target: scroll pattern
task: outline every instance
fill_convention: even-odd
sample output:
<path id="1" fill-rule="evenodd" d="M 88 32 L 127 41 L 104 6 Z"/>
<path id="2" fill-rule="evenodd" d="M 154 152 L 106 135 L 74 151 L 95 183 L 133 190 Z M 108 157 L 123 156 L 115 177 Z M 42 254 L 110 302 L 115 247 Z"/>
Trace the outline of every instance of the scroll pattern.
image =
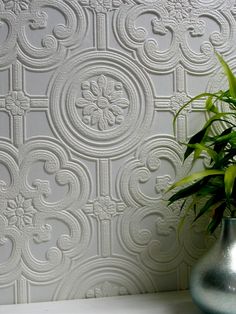
<path id="1" fill-rule="evenodd" d="M 183 165 L 183 143 L 198 126 L 196 116 L 204 119 L 203 102 L 197 101 L 185 109 L 178 118 L 174 130 L 172 125 L 173 117 L 183 103 L 196 93 L 205 88 L 212 91 L 218 88 L 224 80 L 214 54 L 215 49 L 235 68 L 235 28 L 236 6 L 235 1 L 213 0 L 37 0 L 0 0 L 0 142 L 0 290 L 18 303 L 79 298 L 90 298 L 178 289 L 186 289 L 191 266 L 215 238 L 203 235 L 204 221 L 190 230 L 187 223 L 178 235 L 179 206 L 167 208 L 165 191 L 170 184 L 190 170 L 190 160 Z"/>

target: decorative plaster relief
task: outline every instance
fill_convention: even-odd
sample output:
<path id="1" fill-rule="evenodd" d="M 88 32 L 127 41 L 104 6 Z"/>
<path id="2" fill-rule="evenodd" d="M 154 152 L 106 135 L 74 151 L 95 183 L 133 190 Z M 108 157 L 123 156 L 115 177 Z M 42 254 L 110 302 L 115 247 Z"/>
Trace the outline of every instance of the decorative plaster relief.
<path id="1" fill-rule="evenodd" d="M 113 286 L 123 287 L 127 288 L 121 290 L 127 294 L 135 294 L 155 291 L 156 287 L 152 277 L 135 262 L 126 258 L 127 257 L 112 256 L 114 257 L 100 258 L 94 258 L 87 260 L 82 264 L 78 264 L 64 279 L 59 286 L 54 298 L 56 300 L 82 298 L 88 297 L 88 293 L 96 287 L 103 287 L 103 290 L 106 282 L 112 282 Z M 120 290 L 116 290 L 117 294 Z"/>
<path id="2" fill-rule="evenodd" d="M 67 47 L 79 46 L 83 40 L 86 33 L 87 21 L 85 14 L 81 7 L 77 1 L 49 0 L 32 1 L 26 0 L 6 0 L 0 4 L 0 17 L 2 21 L 8 28 L 8 33 L 6 38 L 0 49 L 0 64 L 5 65 L 13 63 L 17 55 L 20 61 L 30 66 L 40 68 L 49 68 L 62 62 L 67 53 Z M 50 10 L 54 10 L 60 14 L 62 22 L 53 26 L 53 17 L 50 16 Z M 36 30 L 38 33 L 40 45 L 38 46 L 32 43 Z"/>
<path id="3" fill-rule="evenodd" d="M 83 109 L 82 113 L 83 117 L 83 122 L 92 126 L 96 126 L 100 131 L 105 130 L 117 124 L 121 124 L 124 119 L 124 113 L 123 109 L 125 109 L 128 107 L 129 103 L 128 99 L 122 98 L 123 94 L 123 86 L 121 82 L 115 82 L 108 79 L 105 75 L 100 75 L 97 79 L 97 81 L 85 81 L 81 83 L 82 95 L 83 97 L 76 100 L 76 106 Z"/>
<path id="4" fill-rule="evenodd" d="M 196 114 L 203 112 L 204 101 L 197 101 L 183 111 L 172 129 L 173 117 L 182 104 L 188 100 L 192 91 L 206 89 L 213 91 L 219 89 L 222 83 L 226 84 L 213 53 L 215 49 L 235 68 L 235 28 L 236 5 L 233 0 L 60 0 L 0 0 L 0 69 L 1 79 L 0 98 L 1 135 L 0 140 L 0 287 L 2 296 L 0 303 L 13 302 L 17 303 L 78 298 L 102 297 L 187 288 L 191 267 L 214 238 L 203 236 L 204 222 L 190 229 L 187 223 L 179 235 L 177 230 L 180 204 L 167 208 L 165 190 L 174 180 L 183 176 L 190 168 L 191 159 L 182 164 L 184 147 L 180 144 L 190 137 L 189 125 Z M 189 87 L 194 82 L 199 85 L 196 89 Z"/>
<path id="5" fill-rule="evenodd" d="M 26 199 L 20 194 L 16 196 L 15 200 L 9 200 L 8 202 L 8 206 L 4 212 L 4 215 L 7 217 L 8 221 L 8 225 L 15 225 L 18 229 L 22 230 L 24 227 L 33 225 L 33 217 L 35 216 L 36 210 L 33 208 L 32 203 L 32 199 Z"/>
<path id="6" fill-rule="evenodd" d="M 113 52 L 87 52 L 88 53 L 72 55 L 68 62 L 58 69 L 52 81 L 50 88 L 50 112 L 52 120 L 52 125 L 56 130 L 61 139 L 67 143 L 72 149 L 88 156 L 99 157 L 109 157 L 123 154 L 137 146 L 147 133 L 152 121 L 153 106 L 152 99 L 152 89 L 148 78 L 145 73 L 129 58 Z M 135 131 L 139 128 L 139 132 Z"/>
<path id="7" fill-rule="evenodd" d="M 44 276 L 48 280 L 56 279 L 70 266 L 69 260 L 75 256 L 81 254 L 88 244 L 90 235 L 89 228 L 89 224 L 86 217 L 80 209 L 87 201 L 89 190 L 89 181 L 87 173 L 82 166 L 69 161 L 65 152 L 56 141 L 52 142 L 40 140 L 29 142 L 20 149 L 19 154 L 19 161 L 16 153 L 12 156 L 14 149 L 10 146 L 5 146 L 6 155 L 5 159 L 2 151 L 0 162 L 6 165 L 9 170 L 12 181 L 9 186 L 4 182 L 2 182 L 1 198 L 1 214 L 0 218 L 1 228 L 1 236 L 3 240 L 8 238 L 12 243 L 12 250 L 10 258 L 0 265 L 0 281 L 8 281 L 18 278 L 19 274 L 23 274 L 29 279 L 42 281 Z M 28 181 L 28 175 L 31 170 L 38 161 L 44 161 L 44 169 L 48 174 L 55 176 L 55 180 L 59 185 L 68 186 L 68 192 L 55 202 L 48 202 L 47 197 L 51 194 L 50 182 L 45 180 L 37 179 L 30 184 Z M 62 221 L 69 229 L 69 233 L 59 235 L 55 246 L 49 247 L 44 256 L 40 259 L 34 258 L 29 240 L 34 239 L 34 246 L 39 247 L 43 243 L 48 242 L 57 235 L 53 234 L 54 230 L 50 224 L 51 219 Z M 13 157 L 17 160 L 17 164 L 13 161 Z M 1 143 L 1 150 L 5 147 Z M 19 262 L 23 256 L 24 261 Z"/>
<path id="8" fill-rule="evenodd" d="M 118 8 L 121 4 L 125 2 L 125 0 L 79 0 L 79 4 L 80 2 L 82 6 L 83 5 L 89 8 L 94 9 L 96 13 L 106 13 L 111 10 Z"/>
<path id="9" fill-rule="evenodd" d="M 209 5 L 207 7 L 193 1 L 186 1 L 164 0 L 150 3 L 150 5 L 146 4 L 142 4 L 135 6 L 123 6 L 116 14 L 114 22 L 117 37 L 120 41 L 122 45 L 134 51 L 139 61 L 150 70 L 166 72 L 170 71 L 181 62 L 187 69 L 201 73 L 212 70 L 216 63 L 214 56 L 214 50 L 215 48 L 222 53 L 227 52 L 233 49 L 233 43 L 229 40 L 234 34 L 234 29 L 228 25 L 235 25 L 235 20 L 230 10 L 224 10 L 225 4 L 217 10 L 213 10 Z M 167 34 L 171 39 L 169 46 L 165 49 L 160 49 L 158 41 L 163 37 L 167 37 Z M 139 22 L 140 17 L 146 15 L 145 24 Z M 149 35 L 148 29 L 151 25 L 152 30 Z M 192 47 L 191 43 L 194 43 L 195 38 L 196 44 Z M 214 24 L 214 29 L 209 25 Z"/>
<path id="10" fill-rule="evenodd" d="M 89 289 L 86 294 L 86 298 L 92 298 L 107 297 L 116 296 L 127 295 L 128 293 L 127 289 L 125 287 L 121 286 L 115 285 L 107 281 L 105 281 L 100 285 L 92 289 Z"/>
<path id="11" fill-rule="evenodd" d="M 30 107 L 30 101 L 29 97 L 25 96 L 23 92 L 21 91 L 12 91 L 14 92 L 10 92 L 6 97 L 5 102 L 5 108 L 14 116 L 18 115 L 21 116 L 25 114 Z"/>
<path id="12" fill-rule="evenodd" d="M 3 0 L 3 1 L 5 5 L 5 9 L 13 12 L 17 15 L 18 14 L 22 11 L 30 9 L 29 8 L 29 7 L 31 0 Z"/>

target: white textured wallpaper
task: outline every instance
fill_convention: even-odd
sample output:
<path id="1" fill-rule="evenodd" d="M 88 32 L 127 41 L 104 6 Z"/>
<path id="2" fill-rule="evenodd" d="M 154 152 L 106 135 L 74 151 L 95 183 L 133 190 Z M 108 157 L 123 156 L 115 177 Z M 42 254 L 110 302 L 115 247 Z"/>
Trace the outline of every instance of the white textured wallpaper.
<path id="1" fill-rule="evenodd" d="M 190 268 L 214 238 L 205 237 L 201 225 L 190 228 L 186 226 L 178 235 L 179 205 L 167 208 L 163 193 L 169 185 L 186 173 L 191 163 L 182 164 L 184 146 L 180 144 L 190 136 L 204 119 L 203 102 L 197 101 L 179 116 L 175 130 L 172 125 L 174 115 L 180 106 L 190 97 L 204 90 L 216 90 L 226 83 L 214 54 L 215 49 L 235 68 L 236 12 L 235 1 L 224 0 L 19 0 L 0 0 L 0 304 L 17 303 L 144 293 L 157 291 L 187 289 Z"/>

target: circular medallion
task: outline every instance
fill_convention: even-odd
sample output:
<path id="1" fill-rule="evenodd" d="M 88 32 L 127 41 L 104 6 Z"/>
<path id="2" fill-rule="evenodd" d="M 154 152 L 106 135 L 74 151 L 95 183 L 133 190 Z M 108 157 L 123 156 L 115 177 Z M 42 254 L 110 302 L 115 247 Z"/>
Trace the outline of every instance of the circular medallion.
<path id="1" fill-rule="evenodd" d="M 75 55 L 69 59 L 69 61 L 59 68 L 54 77 L 50 93 L 50 107 L 51 121 L 61 139 L 73 149 L 83 154 L 94 157 L 110 157 L 123 154 L 137 146 L 142 138 L 146 135 L 151 124 L 153 113 L 153 107 L 152 90 L 147 76 L 132 60 L 119 54 L 111 52 L 90 52 Z"/>

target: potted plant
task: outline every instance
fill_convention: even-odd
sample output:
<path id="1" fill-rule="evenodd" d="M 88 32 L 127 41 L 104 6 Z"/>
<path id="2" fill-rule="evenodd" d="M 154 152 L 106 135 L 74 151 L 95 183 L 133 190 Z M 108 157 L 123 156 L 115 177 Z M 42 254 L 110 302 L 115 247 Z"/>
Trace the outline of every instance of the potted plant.
<path id="1" fill-rule="evenodd" d="M 181 199 L 183 199 L 183 203 L 181 209 L 183 209 L 187 198 L 192 197 L 192 203 L 188 206 L 187 213 L 190 208 L 198 209 L 195 219 L 195 221 L 205 214 L 210 214 L 211 218 L 208 227 L 208 231 L 212 233 L 220 223 L 223 217 L 225 212 L 232 217 L 236 217 L 236 186 L 235 182 L 236 174 L 236 78 L 228 65 L 221 56 L 216 54 L 221 63 L 227 76 L 229 84 L 229 89 L 225 90 L 221 90 L 214 93 L 209 93 L 205 92 L 198 95 L 191 99 L 180 108 L 174 119 L 174 123 L 182 110 L 197 99 L 206 98 L 205 105 L 205 109 L 209 115 L 209 118 L 200 130 L 189 139 L 184 155 L 184 161 L 193 153 L 193 163 L 197 160 L 201 158 L 202 153 L 206 154 L 210 159 L 210 163 L 207 169 L 193 173 L 182 179 L 174 183 L 168 190 L 168 191 L 178 187 L 183 187 L 170 197 L 169 204 Z M 224 123 L 223 132 L 214 135 L 213 129 L 216 123 L 220 123 Z M 205 200 L 201 209 L 197 206 L 200 200 Z M 224 111 L 219 111 L 219 101 L 225 109 Z"/>
<path id="2" fill-rule="evenodd" d="M 208 157 L 209 163 L 207 167 L 200 171 L 191 173 L 184 178 L 174 183 L 167 191 L 177 189 L 169 199 L 169 205 L 182 199 L 183 201 L 180 211 L 185 211 L 183 219 L 187 216 L 190 210 L 194 210 L 195 215 L 194 222 L 202 216 L 208 215 L 209 219 L 209 223 L 207 229 L 211 234 L 222 223 L 221 235 L 211 250 L 201 259 L 198 262 L 193 269 L 190 281 L 190 289 L 193 299 L 203 311 L 210 313 L 227 314 L 236 313 L 236 217 L 236 109 L 236 78 L 228 64 L 220 55 L 216 54 L 228 80 L 229 88 L 226 90 L 221 90 L 211 93 L 204 92 L 196 96 L 182 106 L 177 113 L 174 119 L 174 123 L 182 110 L 195 100 L 205 98 L 205 109 L 208 115 L 208 119 L 199 131 L 191 137 L 186 145 L 186 149 L 184 155 L 184 161 L 191 155 L 193 156 L 193 163 L 202 158 L 203 155 Z M 223 130 L 216 132 L 216 124 L 220 124 Z"/>

